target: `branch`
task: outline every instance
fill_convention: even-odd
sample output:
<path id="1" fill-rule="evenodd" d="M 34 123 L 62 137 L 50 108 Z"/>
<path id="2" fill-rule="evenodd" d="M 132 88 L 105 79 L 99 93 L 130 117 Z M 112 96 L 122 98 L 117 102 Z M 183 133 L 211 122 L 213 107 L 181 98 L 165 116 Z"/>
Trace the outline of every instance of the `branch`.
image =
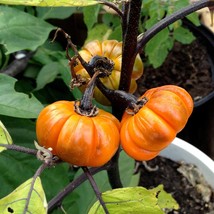
<path id="1" fill-rule="evenodd" d="M 70 183 L 60 192 L 53 198 L 49 201 L 48 206 L 48 212 L 50 212 L 56 207 L 60 205 L 63 199 L 75 189 L 79 186 L 84 182 L 87 180 L 87 176 L 84 173 L 80 175 L 80 176 Z M 110 164 L 107 164 L 101 167 L 96 168 L 92 168 L 90 169 L 90 173 L 93 175 L 103 170 L 104 170 L 108 169 L 109 165 Z"/>
<path id="2" fill-rule="evenodd" d="M 100 203 L 103 208 L 103 209 L 105 213 L 105 214 L 109 214 L 109 213 L 106 206 L 104 201 L 103 200 L 101 196 L 101 193 L 98 188 L 94 179 L 93 178 L 92 174 L 90 172 L 87 167 L 82 167 L 82 168 L 90 183 Z"/>
<path id="3" fill-rule="evenodd" d="M 4 73 L 5 74 L 13 77 L 17 75 L 23 71 L 27 66 L 30 59 L 33 55 L 36 52 L 27 52 L 29 53 L 25 53 L 25 55 L 21 58 L 17 58 L 12 61 L 7 67 L 1 70 L 0 69 L 0 73 Z M 15 54 L 18 56 L 19 53 Z"/>
<path id="4" fill-rule="evenodd" d="M 144 33 L 143 37 L 139 40 L 136 51 L 135 55 L 136 57 L 137 53 L 140 53 L 148 41 L 152 38 L 159 32 L 163 29 L 165 28 L 176 21 L 183 18 L 188 15 L 196 11 L 205 7 L 209 7 L 214 6 L 214 1 L 212 0 L 200 0 L 190 5 L 175 12 L 169 16 L 166 17 L 160 21 L 151 28 Z"/>
<path id="5" fill-rule="evenodd" d="M 23 213 L 24 214 L 29 213 L 28 208 L 30 201 L 32 193 L 34 189 L 34 185 L 37 178 L 38 177 L 39 177 L 46 167 L 47 168 L 49 165 L 47 163 L 43 163 L 38 169 L 34 175 L 33 178 L 30 188 L 26 201 L 25 207 Z"/>
<path id="6" fill-rule="evenodd" d="M 9 150 L 13 150 L 19 152 L 21 152 L 36 156 L 37 152 L 37 150 L 24 147 L 13 144 L 0 144 L 0 147 L 4 147 Z"/>
<path id="7" fill-rule="evenodd" d="M 111 2 L 104 0 L 96 0 L 101 4 L 103 4 L 114 10 L 116 13 L 116 15 L 117 13 L 122 20 L 123 17 L 123 13 L 117 6 L 117 5 Z"/>
<path id="8" fill-rule="evenodd" d="M 122 24 L 127 28 L 122 30 L 126 31 L 122 33 L 124 36 L 123 41 L 123 45 L 122 62 L 121 73 L 119 89 L 128 92 L 130 87 L 132 71 L 135 59 L 135 55 L 137 44 L 138 29 L 140 16 L 141 6 L 142 1 L 140 0 L 131 0 L 129 4 L 129 11 L 126 7 L 126 16 L 124 16 L 123 22 L 127 22 Z M 127 7 L 127 5 L 124 6 Z"/>
<path id="9" fill-rule="evenodd" d="M 111 160 L 112 163 L 108 170 L 107 170 L 109 182 L 112 188 L 113 189 L 118 188 L 122 188 L 123 186 L 120 178 L 119 167 L 119 156 L 120 150 L 118 150 L 116 154 L 115 154 Z"/>

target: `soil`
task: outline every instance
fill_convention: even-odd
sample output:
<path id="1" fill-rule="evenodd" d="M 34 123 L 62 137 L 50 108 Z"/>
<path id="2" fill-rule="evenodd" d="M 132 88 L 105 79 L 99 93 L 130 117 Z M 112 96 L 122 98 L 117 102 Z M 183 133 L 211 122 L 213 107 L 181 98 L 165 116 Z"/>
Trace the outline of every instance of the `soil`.
<path id="1" fill-rule="evenodd" d="M 155 69 L 151 66 L 149 67 L 145 67 L 144 72 L 142 78 L 138 80 L 138 90 L 136 93 L 137 96 L 141 95 L 147 90 L 159 86 L 168 84 L 172 84 L 180 86 L 186 89 L 190 94 L 195 101 L 199 100 L 214 90 L 214 84 L 212 79 L 211 66 L 206 47 L 198 40 L 196 40 L 190 45 L 183 45 L 179 43 L 175 43 L 174 47 L 161 67 Z"/>
<path id="2" fill-rule="evenodd" d="M 144 163 L 140 165 L 139 170 L 141 174 L 140 178 L 139 185 L 148 188 L 153 188 L 163 183 L 165 191 L 172 194 L 172 195 L 179 205 L 180 209 L 167 212 L 169 214 L 214 214 L 214 192 L 204 179 L 200 174 L 196 167 L 182 163 L 175 162 L 165 158 L 159 156 L 154 159 L 146 162 L 146 167 Z M 155 170 L 151 170 L 151 168 Z"/>

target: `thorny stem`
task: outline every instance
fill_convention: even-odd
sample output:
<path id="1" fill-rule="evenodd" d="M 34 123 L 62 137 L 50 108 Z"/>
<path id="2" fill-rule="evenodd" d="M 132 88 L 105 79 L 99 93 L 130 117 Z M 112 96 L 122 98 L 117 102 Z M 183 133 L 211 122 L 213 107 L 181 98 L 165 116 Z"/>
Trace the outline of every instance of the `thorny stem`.
<path id="1" fill-rule="evenodd" d="M 38 177 L 39 177 L 44 170 L 45 169 L 49 166 L 47 163 L 43 163 L 37 170 L 33 177 L 30 188 L 26 201 L 26 202 L 23 214 L 29 213 L 28 208 L 30 201 L 32 193 L 34 189 L 34 185 L 37 178 Z"/>
<path id="2" fill-rule="evenodd" d="M 176 21 L 183 18 L 188 15 L 196 11 L 205 7 L 209 7 L 214 6 L 214 1 L 212 0 L 200 0 L 188 6 L 177 11 L 161 20 L 156 24 L 144 33 L 143 37 L 139 40 L 137 47 L 135 56 L 138 55 L 136 54 L 141 52 L 141 51 L 149 40 L 159 32 L 163 29 L 165 28 Z"/>
<path id="3" fill-rule="evenodd" d="M 55 207 L 60 206 L 63 199 L 70 193 L 84 182 L 87 180 L 87 176 L 84 173 L 80 175 L 80 176 L 70 183 L 60 192 L 53 198 L 49 201 L 48 206 L 48 212 L 51 212 Z M 91 174 L 93 175 L 101 171 L 108 169 L 109 165 L 110 164 L 106 164 L 106 165 L 100 167 L 94 168 L 89 169 Z"/>
<path id="4" fill-rule="evenodd" d="M 13 144 L 0 144 L 0 147 L 4 147 L 9 150 L 13 150 L 19 152 L 21 152 L 36 156 L 37 152 L 37 150 L 24 147 Z"/>
<path id="5" fill-rule="evenodd" d="M 106 206 L 104 201 L 103 200 L 101 196 L 101 194 L 96 184 L 95 180 L 94 180 L 92 175 L 87 167 L 82 167 L 82 168 L 90 183 L 98 199 L 106 214 L 110 214 L 109 213 Z"/>

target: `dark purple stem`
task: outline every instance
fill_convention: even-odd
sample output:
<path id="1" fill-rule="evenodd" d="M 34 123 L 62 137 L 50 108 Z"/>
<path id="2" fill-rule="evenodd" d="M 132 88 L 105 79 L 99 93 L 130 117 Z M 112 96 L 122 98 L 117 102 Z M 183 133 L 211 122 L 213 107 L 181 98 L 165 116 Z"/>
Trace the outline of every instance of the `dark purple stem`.
<path id="1" fill-rule="evenodd" d="M 87 180 L 87 176 L 84 173 L 80 175 L 80 176 L 70 183 L 60 192 L 53 198 L 49 201 L 48 206 L 48 212 L 51 212 L 55 207 L 60 206 L 64 198 L 70 194 L 70 193 L 84 182 Z M 90 173 L 93 175 L 103 170 L 105 170 L 110 166 L 108 165 L 104 165 L 104 166 L 90 169 Z"/>
<path id="2" fill-rule="evenodd" d="M 87 167 L 82 167 L 82 168 L 90 183 L 92 188 L 94 191 L 101 205 L 102 206 L 105 213 L 105 214 L 109 214 L 109 213 L 106 206 L 104 201 L 103 200 L 101 196 L 101 192 L 99 191 L 98 186 L 97 186 L 95 181 L 92 175 Z"/>
<path id="3" fill-rule="evenodd" d="M 31 155 L 35 155 L 36 157 L 37 151 L 37 150 L 24 147 L 13 144 L 0 144 L 0 147 L 4 147 L 9 150 L 13 150 L 19 152 L 26 153 Z"/>
<path id="4" fill-rule="evenodd" d="M 121 75 L 119 89 L 128 92 L 130 87 L 132 71 L 135 59 L 136 58 L 132 56 L 135 55 L 137 44 L 138 29 L 140 16 L 141 6 L 142 1 L 140 0 L 133 0 L 129 2 L 129 7 L 127 10 L 127 5 L 125 5 L 126 12 L 126 16 L 124 16 L 123 21 L 123 25 L 125 25 L 126 29 L 122 29 L 126 32 L 123 32 L 124 37 L 123 40 L 123 45 L 122 62 Z"/>
<path id="5" fill-rule="evenodd" d="M 36 180 L 41 174 L 44 170 L 45 169 L 49 166 L 47 165 L 49 164 L 43 163 L 38 169 L 33 177 L 30 188 L 26 201 L 26 202 L 23 214 L 29 213 L 28 207 L 29 208 L 30 201 L 34 188 L 34 187 Z"/>

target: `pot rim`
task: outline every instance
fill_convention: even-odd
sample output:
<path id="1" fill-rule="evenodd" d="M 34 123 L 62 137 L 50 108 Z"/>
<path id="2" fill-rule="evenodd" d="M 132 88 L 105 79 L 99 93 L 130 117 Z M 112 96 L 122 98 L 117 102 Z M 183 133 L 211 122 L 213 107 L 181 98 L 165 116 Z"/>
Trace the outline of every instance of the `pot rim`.
<path id="1" fill-rule="evenodd" d="M 213 189 L 214 187 L 214 161 L 199 149 L 187 142 L 181 139 L 176 137 L 173 141 L 168 147 L 161 151 L 160 155 L 164 157 L 168 158 L 174 161 L 185 161 L 186 163 L 193 164 L 198 167 L 198 168 L 201 172 L 208 183 Z"/>

